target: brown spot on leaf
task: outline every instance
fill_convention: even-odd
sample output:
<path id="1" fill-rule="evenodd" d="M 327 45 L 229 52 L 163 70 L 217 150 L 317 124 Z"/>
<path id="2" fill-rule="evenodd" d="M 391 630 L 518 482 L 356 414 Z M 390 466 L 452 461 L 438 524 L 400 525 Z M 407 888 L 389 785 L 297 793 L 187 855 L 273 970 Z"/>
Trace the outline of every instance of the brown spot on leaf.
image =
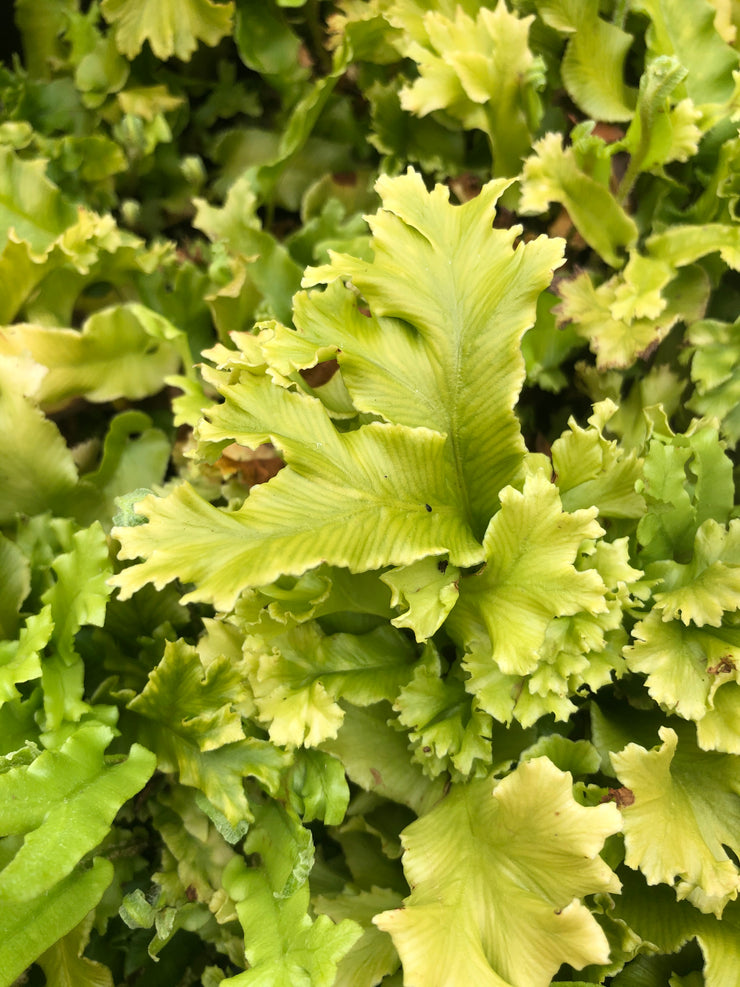
<path id="1" fill-rule="evenodd" d="M 298 372 L 310 387 L 315 388 L 320 387 L 328 382 L 338 370 L 339 366 L 336 359 L 330 359 L 319 363 L 312 367 L 302 369 Z"/>
<path id="2" fill-rule="evenodd" d="M 198 896 L 196 888 L 191 884 L 186 888 L 185 893 L 186 897 L 189 902 L 193 902 L 197 900 Z"/>
<path id="3" fill-rule="evenodd" d="M 271 444 L 267 443 L 260 446 L 255 450 L 233 443 L 224 449 L 221 456 L 215 464 L 224 479 L 238 478 L 240 482 L 249 487 L 265 482 L 275 475 L 286 465 Z"/>
<path id="4" fill-rule="evenodd" d="M 711 675 L 729 674 L 735 671 L 736 667 L 735 663 L 731 655 L 724 655 L 714 666 L 708 667 L 707 672 Z"/>
<path id="5" fill-rule="evenodd" d="M 371 768 L 370 771 L 375 785 L 379 787 L 382 783 L 382 776 L 378 770 L 374 768 Z"/>
<path id="6" fill-rule="evenodd" d="M 347 171 L 342 171 L 333 173 L 332 178 L 335 184 L 346 187 L 354 187 L 357 183 L 357 176 L 355 172 Z"/>
<path id="7" fill-rule="evenodd" d="M 623 808 L 631 805 L 636 801 L 633 792 L 624 786 L 619 788 L 609 788 L 607 795 L 602 797 L 601 802 L 614 802 L 618 808 Z"/>

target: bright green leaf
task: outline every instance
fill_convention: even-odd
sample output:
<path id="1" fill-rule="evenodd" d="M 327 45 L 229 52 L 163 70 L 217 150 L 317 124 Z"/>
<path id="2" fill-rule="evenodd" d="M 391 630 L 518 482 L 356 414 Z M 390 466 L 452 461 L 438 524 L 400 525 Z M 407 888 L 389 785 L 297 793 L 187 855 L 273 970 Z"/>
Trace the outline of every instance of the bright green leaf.
<path id="1" fill-rule="evenodd" d="M 236 901 L 237 913 L 245 934 L 245 951 L 250 970 L 221 982 L 229 987 L 333 987 L 339 961 L 361 934 L 361 928 L 347 919 L 335 926 L 325 914 L 312 921 L 307 912 L 309 901 L 307 884 L 287 898 L 276 898 L 263 871 L 246 868 L 242 860 L 235 860 L 228 868 L 224 878 L 225 888 Z"/>
<path id="2" fill-rule="evenodd" d="M 653 596 L 657 608 L 662 611 L 663 620 L 679 618 L 687 625 L 691 622 L 700 627 L 707 624 L 717 628 L 722 624 L 723 614 L 740 609 L 740 520 L 736 519 L 725 529 L 709 518 L 697 530 L 692 561 L 687 564 L 672 561 L 654 565 L 650 572 L 660 575 L 662 580 Z"/>
<path id="3" fill-rule="evenodd" d="M 24 554 L 13 541 L 0 534 L 0 641 L 14 637 L 18 625 L 20 608 L 30 589 L 30 566 Z"/>
<path id="4" fill-rule="evenodd" d="M 103 0 L 101 7 L 103 15 L 112 26 L 118 50 L 131 60 L 139 53 L 146 40 L 157 58 L 164 60 L 174 56 L 184 61 L 189 61 L 200 40 L 211 47 L 230 33 L 233 11 L 233 3 L 214 3 L 209 0 Z"/>
<path id="5" fill-rule="evenodd" d="M 122 544 L 121 558 L 149 555 L 143 563 L 126 569 L 111 581 L 128 595 L 149 580 L 161 587 L 176 577 L 197 584 L 184 600 L 209 599 L 220 609 L 231 609 L 240 590 L 272 582 L 281 574 L 298 575 L 324 561 L 356 570 L 377 568 L 387 564 L 404 565 L 426 555 L 448 552 L 453 562 L 470 565 L 480 559 L 480 548 L 461 516 L 461 510 L 444 481 L 444 438 L 433 431 L 374 423 L 344 435 L 336 432 L 315 401 L 270 386 L 265 378 L 254 378 L 267 402 L 284 405 L 292 436 L 276 440 L 289 461 L 294 450 L 297 469 L 283 469 L 269 483 L 254 487 L 241 510 L 229 514 L 202 501 L 189 485 L 179 486 L 168 499 L 147 498 L 136 507 L 150 522 L 138 528 L 113 529 Z M 245 428 L 256 438 L 248 417 L 237 414 L 233 431 Z M 245 401 L 248 393 L 239 385 Z"/>
<path id="6" fill-rule="evenodd" d="M 645 684 L 650 695 L 664 709 L 696 722 L 699 745 L 705 749 L 740 753 L 740 731 L 737 713 L 740 708 L 740 683 L 738 679 L 740 664 L 740 628 L 729 626 L 716 628 L 687 626 L 678 621 L 663 621 L 657 608 L 633 628 L 634 644 L 624 651 L 629 669 L 646 675 Z"/>
<path id="7" fill-rule="evenodd" d="M 676 58 L 663 55 L 649 63 L 641 78 L 637 106 L 633 121 L 620 145 L 630 153 L 630 162 L 620 185 L 620 197 L 625 199 L 639 173 L 675 160 L 686 160 L 697 152 L 702 133 L 697 124 L 701 114 L 688 99 L 684 101 L 671 113 L 670 96 L 687 75 L 687 71 Z"/>
<path id="8" fill-rule="evenodd" d="M 720 36 L 713 25 L 717 10 L 706 0 L 634 0 L 632 10 L 647 14 L 651 22 L 646 34 L 649 56 L 653 58 L 661 55 L 674 56 L 688 71 L 685 83 L 687 93 L 697 105 L 725 102 L 731 95 L 733 88 L 732 72 L 738 67 L 738 55 Z"/>
<path id="9" fill-rule="evenodd" d="M 266 647 L 260 638 L 247 644 L 247 659 L 250 666 L 250 682 L 260 720 L 269 725 L 270 739 L 281 746 L 314 746 L 329 738 L 335 737 L 343 719 L 343 711 L 322 681 L 314 662 L 321 632 L 313 624 L 304 624 L 269 642 Z"/>
<path id="10" fill-rule="evenodd" d="M 580 272 L 572 279 L 561 283 L 559 290 L 562 300 L 557 310 L 559 319 L 589 341 L 590 349 L 596 354 L 598 370 L 631 367 L 638 359 L 646 360 L 679 320 L 689 322 L 702 317 L 705 313 L 710 287 L 706 272 L 698 265 L 685 267 L 671 280 L 674 273 L 666 261 L 633 253 L 623 271 L 596 287 L 587 272 Z"/>
<path id="11" fill-rule="evenodd" d="M 75 928 L 96 905 L 113 879 L 113 865 L 107 860 L 97 858 L 90 869 L 71 873 L 50 888 L 43 897 L 33 897 L 27 902 L 14 902 L 12 907 L 3 907 L 0 913 L 0 978 L 3 983 L 12 984 L 34 960 Z"/>
<path id="12" fill-rule="evenodd" d="M 148 501 L 146 538 L 138 528 L 121 531 L 122 557 L 133 558 L 161 544 L 140 566 L 128 569 L 114 580 L 129 593 L 137 579 L 165 583 L 176 575 L 199 584 L 190 598 L 211 599 L 226 610 L 243 588 L 270 582 L 283 572 L 287 555 L 292 574 L 300 574 L 323 560 L 355 570 L 407 564 L 425 556 L 448 552 L 452 564 L 470 565 L 482 557 L 465 521 L 482 530 L 497 505 L 496 492 L 518 473 L 524 449 L 512 405 L 524 371 L 516 344 L 533 316 L 533 302 L 560 258 L 559 244 L 527 243 L 511 253 L 512 231 L 490 231 L 493 208 L 504 185 L 495 183 L 464 207 L 451 207 L 441 186 L 429 196 L 418 175 L 410 174 L 380 185 L 387 207 L 372 221 L 377 257 L 371 266 L 347 257 L 334 257 L 333 267 L 314 271 L 311 281 L 334 280 L 341 271 L 350 274 L 377 316 L 404 320 L 416 328 L 427 352 L 421 387 L 406 382 L 408 364 L 392 389 L 396 407 L 384 411 L 401 424 L 373 423 L 339 435 L 320 405 L 248 371 L 233 380 L 217 374 L 208 375 L 227 398 L 199 429 L 201 439 L 221 448 L 231 440 L 252 446 L 271 439 L 281 450 L 289 465 L 267 484 L 253 489 L 240 512 L 229 515 L 201 503 L 187 487 L 178 488 L 168 501 Z M 440 366 L 457 366 L 461 361 L 473 371 L 484 359 L 497 374 L 474 392 L 463 386 L 462 365 L 454 375 L 440 376 Z M 410 270 L 409 260 L 417 251 L 430 276 L 424 295 L 416 278 L 407 292 L 401 272 Z M 491 274 L 470 279 L 462 259 L 470 251 L 487 258 Z M 452 447 L 428 428 L 421 423 L 457 437 Z M 501 287 L 492 301 L 490 283 L 494 274 Z M 446 466 L 457 473 L 454 485 L 445 479 Z M 258 369 L 261 361 L 256 352 L 246 363 Z M 449 227 L 461 249 L 451 251 Z M 411 403 L 410 394 L 428 396 L 427 401 Z M 212 571 L 214 557 L 220 557 L 218 572 Z M 317 508 L 326 513 L 323 523 L 316 514 Z"/>
<path id="13" fill-rule="evenodd" d="M 699 414 L 720 418 L 722 433 L 733 447 L 740 439 L 740 366 L 736 356 L 740 348 L 740 321 L 733 324 L 712 320 L 703 320 L 690 326 L 685 335 L 690 347 L 688 355 L 691 359 L 691 377 L 696 389 L 687 403 L 688 407 Z"/>
<path id="14" fill-rule="evenodd" d="M 40 655 L 50 640 L 53 630 L 53 620 L 50 607 L 44 607 L 39 613 L 29 615 L 16 640 L 8 640 L 0 641 L 0 705 L 19 696 L 16 684 L 40 677 L 41 673 Z"/>
<path id="15" fill-rule="evenodd" d="M 442 677 L 441 663 L 435 649 L 429 644 L 422 659 L 417 663 L 413 678 L 400 692 L 393 708 L 399 713 L 399 723 L 409 730 L 409 737 L 413 745 L 413 760 L 420 764 L 430 777 L 435 777 L 447 770 L 455 777 L 479 776 L 489 770 L 492 759 L 491 728 L 490 716 L 476 708 L 475 702 L 466 690 L 462 676 L 453 672 Z"/>
<path id="16" fill-rule="evenodd" d="M 590 742 L 585 740 L 574 741 L 557 734 L 551 734 L 541 738 L 523 752 L 522 760 L 531 760 L 538 757 L 546 757 L 562 771 L 567 771 L 576 776 L 598 772 L 600 765 L 600 758 L 598 752 Z"/>
<path id="17" fill-rule="evenodd" d="M 245 854 L 259 854 L 261 867 L 246 868 L 243 858 L 235 858 L 227 867 L 223 876 L 224 887 L 236 904 L 236 911 L 245 934 L 245 951 L 249 970 L 228 982 L 236 987 L 255 985 L 290 987 L 333 987 L 337 962 L 362 932 L 354 922 L 344 920 L 335 926 L 324 914 L 313 921 L 308 914 L 310 897 L 307 878 L 315 857 L 311 833 L 303 827 L 292 813 L 275 803 L 255 808 L 256 821 L 245 842 Z"/>
<path id="18" fill-rule="evenodd" d="M 638 230 L 634 220 L 623 210 L 607 187 L 583 171 L 577 161 L 572 147 L 564 148 L 561 134 L 548 133 L 533 145 L 533 153 L 524 163 L 522 174 L 522 196 L 519 209 L 525 214 L 537 214 L 546 212 L 551 202 L 561 203 L 582 236 L 607 263 L 616 268 L 622 267 L 624 250 L 636 244 Z"/>
<path id="19" fill-rule="evenodd" d="M 390 933 L 402 959 L 405 979 L 432 987 L 466 987 L 472 983 L 494 987 L 547 987 L 563 961 L 578 969 L 589 963 L 603 963 L 609 958 L 606 937 L 579 898 L 598 891 L 618 890 L 620 882 L 598 855 L 605 839 L 622 828 L 619 812 L 612 804 L 585 809 L 573 800 L 570 776 L 559 771 L 544 757 L 523 764 L 499 783 L 486 779 L 454 787 L 440 805 L 407 828 L 403 835 L 405 872 L 413 890 L 403 909 L 384 913 L 374 920 L 378 927 Z"/>
<path id="20" fill-rule="evenodd" d="M 713 520 L 722 525 L 726 524 L 731 513 L 734 494 L 731 462 L 718 438 L 716 425 L 705 421 L 695 421 L 683 435 L 661 435 L 656 432 L 648 446 L 643 469 L 643 478 L 637 488 L 645 497 L 649 512 L 640 520 L 637 531 L 638 540 L 643 547 L 641 555 L 647 562 L 658 562 L 667 559 L 690 560 L 693 554 L 696 532 L 706 520 Z"/>
<path id="21" fill-rule="evenodd" d="M 542 63 L 530 51 L 528 40 L 532 17 L 519 18 L 501 0 L 494 9 L 480 8 L 473 19 L 458 5 L 453 18 L 433 9 L 422 13 L 410 38 L 396 44 L 404 55 L 416 60 L 420 77 L 400 93 L 403 108 L 421 116 L 443 109 L 469 129 L 476 128 L 485 131 L 491 143 L 494 175 L 514 175 L 518 170 L 520 161 L 531 143 L 531 133 L 539 122 L 540 110 L 537 93 L 544 80 Z M 396 4 L 390 15 L 391 23 L 400 27 L 404 19 L 403 4 Z"/>
<path id="22" fill-rule="evenodd" d="M 312 899 L 312 904 L 315 910 L 330 917 L 335 923 L 347 919 L 362 925 L 363 933 L 340 962 L 334 987 L 374 987 L 386 976 L 393 973 L 399 968 L 400 962 L 390 937 L 371 923 L 374 916 L 388 910 L 401 906 L 401 896 L 396 892 L 375 887 L 369 891 L 349 892 L 335 897 L 319 896 Z"/>
<path id="23" fill-rule="evenodd" d="M 181 355 L 177 347 L 165 337 L 176 333 L 175 328 L 159 315 L 138 304 L 107 309 L 97 312 L 87 320 L 81 331 L 70 329 L 29 325 L 15 325 L 5 330 L 0 352 L 15 354 L 29 353 L 35 361 L 47 368 L 36 394 L 38 401 L 53 405 L 79 396 L 94 402 L 105 402 L 120 398 L 139 399 L 155 393 L 164 387 L 164 378 L 179 368 Z"/>
<path id="24" fill-rule="evenodd" d="M 573 5 L 564 5 L 577 16 L 568 23 L 568 43 L 560 66 L 563 82 L 569 94 L 580 108 L 594 120 L 621 121 L 632 119 L 635 93 L 624 84 L 624 61 L 633 41 L 632 37 L 615 24 L 600 17 L 598 0 L 589 0 Z M 537 3 L 542 16 L 551 23 L 556 3 Z"/>
<path id="25" fill-rule="evenodd" d="M 402 568 L 391 569 L 380 576 L 381 580 L 392 589 L 391 603 L 395 606 L 406 606 L 405 611 L 391 620 L 395 627 L 408 627 L 414 631 L 417 641 L 421 642 L 432 636 L 442 624 L 457 600 L 460 571 L 458 567 L 449 565 L 445 560 L 429 557 Z"/>
<path id="26" fill-rule="evenodd" d="M 350 795 L 343 766 L 339 760 L 318 750 L 301 749 L 295 752 L 294 762 L 290 770 L 289 781 L 291 802 L 305 823 L 319 818 L 327 825 L 339 825 L 344 819 Z"/>
<path id="27" fill-rule="evenodd" d="M 195 648 L 181 640 L 166 645 L 164 657 L 150 675 L 145 689 L 128 704 L 141 718 L 140 735 L 156 754 L 160 770 L 178 773 L 182 783 L 199 789 L 233 826 L 251 818 L 242 780 L 248 776 L 254 777 L 270 791 L 275 792 L 279 784 L 279 773 L 285 763 L 285 755 L 265 741 L 246 736 L 243 729 L 241 712 L 247 713 L 252 709 L 249 694 L 244 682 L 244 668 L 221 656 L 205 665 Z"/>
<path id="28" fill-rule="evenodd" d="M 46 253 L 60 234 L 75 222 L 77 217 L 75 208 L 45 175 L 46 164 L 43 160 L 28 161 L 18 158 L 11 149 L 0 147 L 0 186 L 4 190 L 0 197 L 0 242 L 4 247 L 9 238 L 27 241 L 35 255 L 40 256 Z"/>
<path id="29" fill-rule="evenodd" d="M 473 528 L 481 536 L 498 505 L 497 492 L 519 475 L 524 448 L 512 408 L 525 372 L 519 346 L 522 335 L 535 321 L 537 297 L 550 281 L 552 270 L 560 264 L 561 241 L 539 239 L 513 247 L 516 230 L 491 230 L 498 200 L 508 183 L 492 181 L 474 198 L 458 208 L 448 204 L 448 191 L 440 185 L 427 194 L 419 175 L 412 172 L 395 179 L 383 178 L 376 184 L 385 208 L 369 220 L 373 234 L 374 260 L 370 263 L 335 254 L 331 265 L 307 271 L 304 285 L 350 277 L 371 311 L 369 319 L 338 292 L 296 301 L 296 327 L 313 342 L 338 346 L 343 376 L 356 408 L 414 427 L 425 426 L 455 437 L 451 464 L 467 492 Z M 328 303 L 337 307 L 327 333 Z"/>
<path id="30" fill-rule="evenodd" d="M 38 385 L 40 367 L 28 360 L 0 356 L 0 522 L 5 523 L 14 519 L 17 513 L 35 515 L 51 508 L 63 511 L 70 494 L 77 482 L 77 472 L 72 455 L 56 426 L 41 413 L 33 397 Z"/>
<path id="31" fill-rule="evenodd" d="M 42 595 L 42 601 L 50 606 L 54 627 L 53 639 L 61 657 L 70 664 L 74 658 L 74 637 L 83 625 L 103 626 L 106 604 L 110 591 L 106 585 L 106 580 L 111 573 L 107 541 L 99 524 L 95 524 L 75 533 L 72 551 L 57 557 L 51 565 L 57 581 Z"/>
<path id="32" fill-rule="evenodd" d="M 306 623 L 273 637 L 246 639 L 245 648 L 249 681 L 260 718 L 268 723 L 271 740 L 283 746 L 315 746 L 330 737 L 335 737 L 345 715 L 337 702 L 338 697 L 361 706 L 394 699 L 399 689 L 410 678 L 415 651 L 404 636 L 390 627 L 380 627 L 366 635 L 337 634 L 324 636 L 315 623 Z"/>
<path id="33" fill-rule="evenodd" d="M 598 506 L 600 517 L 641 517 L 645 509 L 644 499 L 634 490 L 641 473 L 641 460 L 633 453 L 627 453 L 615 442 L 604 439 L 603 430 L 617 409 L 611 401 L 594 406 L 594 413 L 589 419 L 589 429 L 580 428 L 572 417 L 568 423 L 569 429 L 552 443 L 551 454 L 556 481 L 564 510 L 584 509 L 592 505 Z"/>
<path id="34" fill-rule="evenodd" d="M 127 759 L 114 765 L 107 765 L 102 754 L 112 737 L 112 729 L 99 723 L 80 727 L 59 750 L 44 751 L 30 765 L 17 767 L 0 776 L 0 831 L 4 834 L 24 834 L 23 846 L 0 873 L 0 897 L 8 908 L 15 902 L 27 902 L 53 888 L 56 883 L 71 873 L 83 855 L 94 849 L 105 836 L 119 807 L 140 790 L 154 769 L 154 755 L 135 744 Z"/>
<path id="35" fill-rule="evenodd" d="M 740 889 L 740 872 L 724 847 L 737 854 L 740 845 L 737 834 L 740 830 L 740 772 L 735 756 L 697 750 L 683 731 L 679 750 L 679 735 L 668 727 L 659 729 L 661 747 L 648 751 L 634 743 L 610 757 L 617 777 L 632 793 L 635 800 L 623 808 L 626 864 L 642 871 L 650 884 L 664 883 L 674 885 L 678 900 L 686 898 L 699 910 L 720 917 L 726 904 L 736 898 Z M 655 839 L 656 831 L 662 834 L 660 841 Z"/>
<path id="36" fill-rule="evenodd" d="M 336 738 L 324 741 L 321 748 L 337 757 L 343 764 L 349 779 L 364 789 L 409 806 L 417 813 L 425 812 L 442 797 L 445 785 L 443 777 L 432 780 L 425 776 L 420 766 L 409 761 L 407 736 L 388 724 L 391 714 L 391 707 L 383 702 L 366 708 L 348 707 Z"/>
<path id="37" fill-rule="evenodd" d="M 528 478 L 522 493 L 510 487 L 501 492 L 501 510 L 492 519 L 484 541 L 487 564 L 480 572 L 461 580 L 459 600 L 448 621 L 453 633 L 464 626 L 470 612 L 480 613 L 491 640 L 491 659 L 506 674 L 525 674 L 535 669 L 548 625 L 553 618 L 575 614 L 582 610 L 597 614 L 606 610 L 604 583 L 595 571 L 577 571 L 574 567 L 582 542 L 599 536 L 603 531 L 595 520 L 595 509 L 564 512 L 555 486 L 539 473 Z"/>

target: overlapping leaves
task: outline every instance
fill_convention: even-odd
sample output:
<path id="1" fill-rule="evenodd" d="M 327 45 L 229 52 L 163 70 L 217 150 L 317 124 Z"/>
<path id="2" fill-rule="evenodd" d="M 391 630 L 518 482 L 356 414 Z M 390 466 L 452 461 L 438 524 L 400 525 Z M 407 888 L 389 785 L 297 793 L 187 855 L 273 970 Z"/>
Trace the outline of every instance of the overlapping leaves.
<path id="1" fill-rule="evenodd" d="M 129 705 L 143 720 L 139 734 L 156 754 L 161 770 L 177 773 L 181 782 L 198 789 L 234 830 L 251 817 L 242 781 L 249 775 L 255 777 L 270 791 L 277 791 L 279 772 L 286 762 L 280 752 L 260 739 L 246 736 L 241 721 L 240 709 L 250 710 L 249 696 L 242 682 L 243 671 L 222 655 L 204 666 L 196 650 L 180 640 L 166 649 L 163 660 L 152 673 L 146 687 Z"/>
<path id="2" fill-rule="evenodd" d="M 0 171 L 11 194 L 0 196 L 0 320 L 11 324 L 0 336 L 0 736 L 5 784 L 40 793 L 51 814 L 25 821 L 0 842 L 0 886 L 30 873 L 29 900 L 14 898 L 0 949 L 0 979 L 13 980 L 37 959 L 50 982 L 135 980 L 142 929 L 163 978 L 249 984 L 497 983 L 601 982 L 734 986 L 738 979 L 739 546 L 732 467 L 720 438 L 736 443 L 738 59 L 729 3 L 636 0 L 632 4 L 533 0 L 485 6 L 466 0 L 343 0 L 331 20 L 333 58 L 323 49 L 323 5 L 295 2 L 104 0 L 83 5 L 15 0 L 26 68 L 0 69 Z M 171 446 L 159 390 L 182 361 L 175 470 L 194 484 L 160 486 Z M 116 576 L 125 597 L 108 606 L 109 528 L 116 509 L 125 561 L 143 559 Z M 92 401 L 101 415 L 127 408 L 77 448 L 66 415 Z M 378 181 L 382 209 L 365 226 L 373 168 L 399 174 L 411 160 L 425 170 Z M 567 235 L 568 277 L 540 296 L 564 254 L 542 231 Z M 126 922 L 126 967 L 106 940 L 106 923 Z M 63 824 L 75 837 L 55 861 L 40 858 Z M 217 333 L 202 387 L 189 364 Z M 59 792 L 54 784 L 95 761 L 92 780 Z M 280 472 L 250 491 L 252 457 Z M 110 971 L 83 956 L 94 920 L 96 954 L 114 957 Z M 567 419 L 537 388 L 562 394 L 575 416 Z M 178 251 L 150 239 L 164 228 L 178 238 Z M 579 387 L 600 403 L 587 424 Z M 127 403 L 146 399 L 158 426 Z M 157 757 L 158 774 L 132 806 Z M 688 411 L 718 418 L 689 424 Z"/>
<path id="3" fill-rule="evenodd" d="M 0 813 L 1 852 L 0 893 L 2 904 L 3 945 L 0 954 L 0 974 L 9 982 L 42 952 L 77 924 L 96 905 L 113 877 L 113 867 L 105 858 L 94 858 L 92 869 L 80 862 L 103 841 L 120 806 L 140 790 L 155 768 L 153 754 L 134 744 L 126 760 L 107 764 L 103 753 L 114 732 L 99 722 L 81 726 L 58 750 L 28 751 L 30 757 L 9 767 L 0 777 L 3 809 Z"/>
<path id="4" fill-rule="evenodd" d="M 268 440 L 278 448 L 288 465 L 231 512 L 209 504 L 184 485 L 164 499 L 149 496 L 135 508 L 147 523 L 116 530 L 124 558 L 145 558 L 114 577 L 125 597 L 149 580 L 160 587 L 177 577 L 195 585 L 188 596 L 236 612 L 230 620 L 245 632 L 244 652 L 254 718 L 266 726 L 274 744 L 317 747 L 340 758 L 350 779 L 413 805 L 429 804 L 438 788 L 391 761 L 405 744 L 400 730 L 409 729 L 417 760 L 432 779 L 449 769 L 462 779 L 491 770 L 491 717 L 508 723 L 523 678 L 529 685 L 516 717 L 528 725 L 548 711 L 567 718 L 576 689 L 607 683 L 619 662 L 621 613 L 639 571 L 627 565 L 626 542 L 602 545 L 597 502 L 607 516 L 635 517 L 643 504 L 633 490 L 637 460 L 620 456 L 601 435 L 606 409 L 587 432 L 571 428 L 558 451 L 563 489 L 574 509 L 566 511 L 541 459 L 527 456 L 513 406 L 525 372 L 518 342 L 535 317 L 535 302 L 560 258 L 560 244 L 540 240 L 514 247 L 515 231 L 491 230 L 496 201 L 507 183 L 493 182 L 465 206 L 453 207 L 441 187 L 428 194 L 417 174 L 379 183 L 384 209 L 372 220 L 374 258 L 368 262 L 341 254 L 306 276 L 306 284 L 328 283 L 327 289 L 296 297 L 293 328 L 266 322 L 257 335 L 234 334 L 237 351 L 216 346 L 206 378 L 225 400 L 207 411 L 197 430 L 201 453 L 214 460 L 231 442 L 254 448 Z M 414 649 L 386 629 L 359 635 L 326 634 L 316 616 L 331 613 L 332 575 L 310 571 L 326 563 L 355 571 L 394 567 L 382 577 L 401 612 L 393 622 L 413 630 L 420 643 L 443 624 L 466 656 L 448 677 L 432 646 L 414 671 Z M 574 909 L 572 962 L 605 962 L 605 944 L 586 910 Z M 173 648 L 131 708 L 155 723 L 163 722 L 164 670 L 185 647 Z M 482 952 L 471 938 L 460 946 L 461 962 L 494 977 L 501 949 L 490 943 Z M 232 823 L 240 802 L 227 804 L 180 764 L 180 779 L 199 788 Z M 555 971 L 566 958 L 546 947 L 540 979 Z M 248 921 L 264 877 L 247 869 L 242 878 L 254 886 Z M 251 983 L 265 959 L 247 954 L 255 969 L 241 979 Z M 372 750 L 362 750 L 369 724 L 376 724 Z M 412 973 L 414 966 L 399 932 L 399 952 Z M 472 275 L 463 259 L 474 252 L 481 263 Z M 176 734 L 191 729 L 178 710 Z M 279 904 L 274 920 L 280 928 L 288 916 Z M 322 379 L 311 372 L 323 363 L 330 371 Z M 269 617 L 255 605 L 272 598 Z M 598 864 L 604 887 L 614 879 Z M 163 768 L 176 767 L 163 747 Z M 485 562 L 477 576 L 463 570 Z"/>
<path id="5" fill-rule="evenodd" d="M 513 248 L 515 231 L 490 231 L 496 200 L 506 186 L 495 182 L 465 207 L 452 207 L 443 188 L 427 193 L 419 176 L 412 174 L 379 185 L 386 206 L 373 221 L 375 259 L 367 265 L 344 255 L 310 274 L 309 283 L 348 277 L 371 310 L 368 328 L 357 347 L 340 331 L 318 340 L 313 324 L 325 317 L 324 295 L 307 296 L 296 306 L 297 342 L 311 341 L 309 354 L 273 371 L 257 337 L 238 361 L 219 353 L 233 371 L 209 377 L 225 397 L 198 430 L 202 441 L 219 450 L 232 441 L 251 446 L 272 440 L 289 465 L 265 486 L 254 489 L 240 510 L 229 514 L 208 505 L 183 486 L 164 501 L 148 500 L 137 508 L 150 524 L 119 531 L 123 558 L 147 557 L 114 580 L 127 593 L 150 579 L 160 586 L 176 577 L 197 584 L 190 598 L 208 599 L 227 610 L 244 588 L 274 581 L 280 573 L 300 573 L 324 560 L 356 570 L 408 564 L 426 556 L 447 553 L 452 563 L 469 567 L 484 558 L 478 540 L 496 507 L 498 490 L 519 477 L 525 449 L 512 408 L 524 373 L 517 342 L 534 317 L 534 303 L 561 257 L 558 243 L 542 240 Z M 339 432 L 321 400 L 302 393 L 298 369 L 315 364 L 328 346 L 339 355 L 342 378 L 357 412 L 385 418 Z M 412 371 L 381 366 L 379 343 L 390 346 L 389 334 L 417 352 Z M 463 259 L 472 252 L 481 259 L 475 277 L 470 277 Z M 379 376 L 384 386 L 376 399 L 367 394 L 368 382 Z M 484 387 L 473 373 L 482 364 L 492 368 Z M 420 269 L 429 272 L 422 283 L 414 273 Z M 278 370 L 285 386 L 270 382 Z"/>

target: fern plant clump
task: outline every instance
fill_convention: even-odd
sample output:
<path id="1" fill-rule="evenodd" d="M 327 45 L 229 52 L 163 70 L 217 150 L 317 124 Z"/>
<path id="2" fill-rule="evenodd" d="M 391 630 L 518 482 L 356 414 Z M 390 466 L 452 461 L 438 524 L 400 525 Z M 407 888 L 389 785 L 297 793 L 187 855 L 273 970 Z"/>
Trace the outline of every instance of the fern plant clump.
<path id="1" fill-rule="evenodd" d="M 733 6 L 716 0 L 608 2 L 427 0 L 305 1 L 15 0 L 0 87 L 0 625 L 0 986 L 200 984 L 204 987 L 557 987 L 734 987 L 740 980 L 740 525 L 736 489 L 740 364 L 736 158 L 740 160 L 740 57 Z"/>

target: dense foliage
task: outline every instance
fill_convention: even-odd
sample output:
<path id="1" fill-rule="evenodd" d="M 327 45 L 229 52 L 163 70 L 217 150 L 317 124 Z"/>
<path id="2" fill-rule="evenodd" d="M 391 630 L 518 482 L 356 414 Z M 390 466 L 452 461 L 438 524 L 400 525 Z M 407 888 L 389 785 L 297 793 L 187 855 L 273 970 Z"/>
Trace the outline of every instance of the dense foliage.
<path id="1" fill-rule="evenodd" d="M 583 987 L 738 987 L 740 975 L 740 534 L 733 453 L 740 437 L 740 53 L 734 0 L 463 0 L 14 0 L 0 85 L 0 985 L 306 987 Z"/>

